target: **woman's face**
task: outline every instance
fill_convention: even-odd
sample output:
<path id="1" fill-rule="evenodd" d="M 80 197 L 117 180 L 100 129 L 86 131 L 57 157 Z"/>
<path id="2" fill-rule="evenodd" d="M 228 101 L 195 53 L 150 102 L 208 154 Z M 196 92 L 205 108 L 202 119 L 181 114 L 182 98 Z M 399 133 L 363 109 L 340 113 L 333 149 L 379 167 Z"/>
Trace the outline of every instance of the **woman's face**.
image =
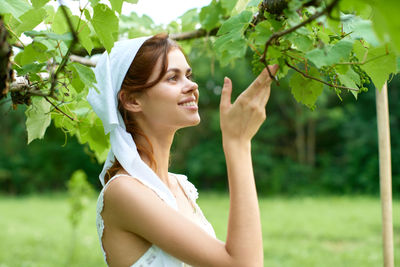
<path id="1" fill-rule="evenodd" d="M 156 85 L 149 89 L 141 96 L 142 108 L 142 114 L 146 120 L 150 122 L 156 127 L 164 127 L 176 129 L 196 125 L 200 122 L 200 118 L 197 105 L 199 96 L 198 85 L 191 80 L 192 76 L 192 71 L 180 49 L 174 48 L 168 54 L 168 66 L 167 71 L 163 78 Z M 155 80 L 159 75 L 161 67 L 161 60 L 159 60 L 152 75 L 150 76 L 149 81 Z"/>

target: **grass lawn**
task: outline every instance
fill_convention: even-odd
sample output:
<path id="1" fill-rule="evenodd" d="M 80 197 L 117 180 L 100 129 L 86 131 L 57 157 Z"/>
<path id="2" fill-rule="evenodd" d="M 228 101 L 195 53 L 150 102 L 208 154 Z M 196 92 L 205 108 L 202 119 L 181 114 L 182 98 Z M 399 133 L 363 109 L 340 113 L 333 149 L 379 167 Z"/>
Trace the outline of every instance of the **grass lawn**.
<path id="1" fill-rule="evenodd" d="M 329 267 L 348 266 L 355 267 L 382 266 L 381 216 L 379 199 L 370 197 L 312 197 L 281 198 L 260 198 L 260 206 L 263 226 L 265 266 L 304 266 L 308 267 L 317 266 Z M 105 266 L 99 246 L 95 225 L 95 198 L 90 202 L 76 233 L 75 246 L 73 246 L 74 234 L 68 220 L 69 205 L 65 194 L 55 195 L 20 197 L 20 198 L 0 196 L 0 267 L 27 266 Z M 225 241 L 229 202 L 227 195 L 200 192 L 199 204 L 206 216 L 215 228 L 218 238 Z M 400 201 L 393 202 L 395 242 L 395 265 L 400 267 Z"/>

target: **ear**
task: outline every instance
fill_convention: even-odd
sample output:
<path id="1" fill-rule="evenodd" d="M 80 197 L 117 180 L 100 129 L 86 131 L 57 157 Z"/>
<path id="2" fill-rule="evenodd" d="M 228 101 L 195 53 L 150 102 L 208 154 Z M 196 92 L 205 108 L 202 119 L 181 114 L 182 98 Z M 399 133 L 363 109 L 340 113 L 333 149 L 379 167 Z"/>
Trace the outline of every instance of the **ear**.
<path id="1" fill-rule="evenodd" d="M 138 112 L 142 111 L 142 101 L 141 101 L 138 93 L 128 93 L 124 91 L 121 91 L 119 95 L 120 100 L 124 108 L 125 109 L 132 112 Z"/>

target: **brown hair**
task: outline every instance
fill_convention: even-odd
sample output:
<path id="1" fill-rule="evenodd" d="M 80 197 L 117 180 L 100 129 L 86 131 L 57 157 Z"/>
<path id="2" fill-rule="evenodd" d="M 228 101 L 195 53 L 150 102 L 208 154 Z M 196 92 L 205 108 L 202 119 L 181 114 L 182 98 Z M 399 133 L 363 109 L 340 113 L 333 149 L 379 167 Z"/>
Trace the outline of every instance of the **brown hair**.
<path id="1" fill-rule="evenodd" d="M 136 142 L 137 149 L 141 157 L 142 156 L 146 156 L 150 161 L 150 167 L 156 170 L 157 166 L 153 154 L 153 149 L 150 141 L 137 124 L 131 112 L 125 109 L 122 100 L 126 102 L 130 95 L 147 90 L 155 85 L 162 79 L 166 72 L 168 67 L 168 61 L 167 54 L 174 48 L 182 50 L 178 44 L 172 40 L 168 38 L 168 34 L 160 33 L 146 40 L 140 48 L 131 64 L 123 81 L 118 96 L 118 109 L 122 117 L 126 127 L 127 132 L 131 134 L 132 138 L 136 141 L 137 136 L 141 136 L 148 144 L 150 149 Z M 119 171 L 123 168 L 116 158 L 112 165 L 107 171 L 105 178 L 105 183 Z M 156 64 L 161 57 L 161 71 L 156 80 L 149 82 L 149 78 L 153 72 Z M 121 99 L 120 94 L 122 92 L 126 93 L 127 97 L 123 100 Z"/>

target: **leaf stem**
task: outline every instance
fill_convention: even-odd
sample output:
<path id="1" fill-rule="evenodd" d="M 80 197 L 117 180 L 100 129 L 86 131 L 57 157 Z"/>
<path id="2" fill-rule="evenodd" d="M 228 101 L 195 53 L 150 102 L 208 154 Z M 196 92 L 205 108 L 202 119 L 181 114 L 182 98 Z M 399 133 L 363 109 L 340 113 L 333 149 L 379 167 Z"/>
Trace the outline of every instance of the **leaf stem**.
<path id="1" fill-rule="evenodd" d="M 303 72 L 294 66 L 290 64 L 286 61 L 285 60 L 286 65 L 292 69 L 298 72 L 304 76 L 305 77 L 322 83 L 331 87 L 337 88 L 340 89 L 344 89 L 354 91 L 359 91 L 359 89 L 351 88 L 339 85 L 335 85 L 324 81 L 317 78 L 309 75 Z"/>

